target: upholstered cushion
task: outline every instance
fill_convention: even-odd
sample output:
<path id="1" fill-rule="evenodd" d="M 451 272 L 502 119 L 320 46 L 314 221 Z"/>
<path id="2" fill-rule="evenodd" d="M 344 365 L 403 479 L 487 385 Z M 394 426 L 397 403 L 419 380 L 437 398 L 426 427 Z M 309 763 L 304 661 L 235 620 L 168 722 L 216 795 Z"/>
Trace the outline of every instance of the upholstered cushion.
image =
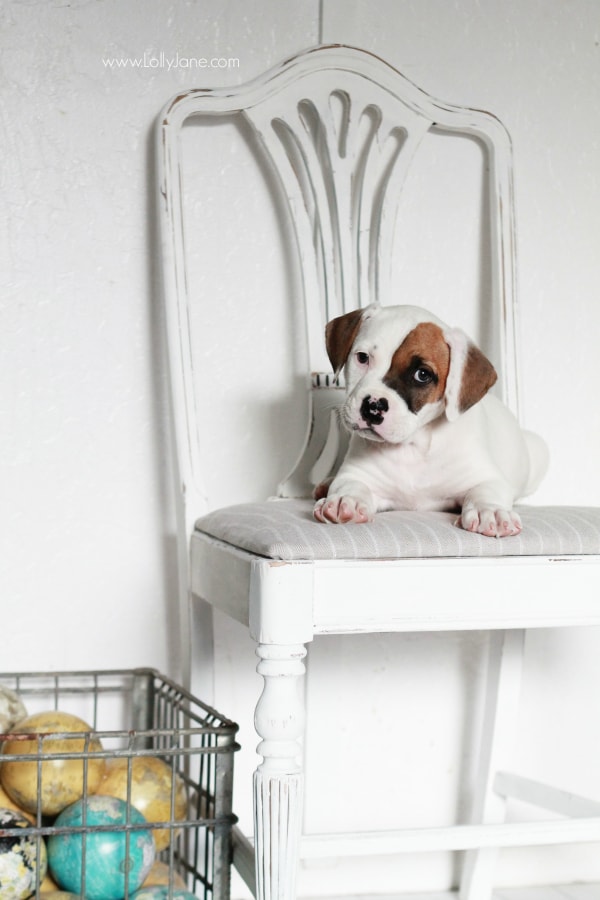
<path id="1" fill-rule="evenodd" d="M 466 532 L 456 525 L 456 514 L 440 512 L 393 511 L 378 514 L 373 523 L 365 525 L 326 525 L 318 523 L 312 518 L 312 502 L 300 500 L 277 500 L 268 502 L 237 505 L 215 511 L 197 521 L 196 530 L 263 557 L 288 560 L 305 559 L 377 559 L 441 557 L 555 556 L 600 554 L 600 508 L 574 507 L 544 507 L 522 506 L 519 510 L 523 523 L 523 532 L 517 536 L 495 539 Z"/>

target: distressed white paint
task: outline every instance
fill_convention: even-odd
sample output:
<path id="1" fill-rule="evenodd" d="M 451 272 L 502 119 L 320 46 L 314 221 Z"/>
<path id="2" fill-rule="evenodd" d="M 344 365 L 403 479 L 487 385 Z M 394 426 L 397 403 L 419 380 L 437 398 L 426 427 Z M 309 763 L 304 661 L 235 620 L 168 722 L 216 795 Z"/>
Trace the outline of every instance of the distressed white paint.
<path id="1" fill-rule="evenodd" d="M 10 639 L 3 642 L 3 668 L 152 664 L 174 667 L 167 643 L 167 601 L 174 591 L 173 521 L 164 464 L 165 391 L 156 321 L 146 142 L 152 120 L 167 97 L 200 81 L 183 69 L 107 72 L 99 61 L 104 54 L 141 54 L 145 48 L 240 57 L 240 70 L 207 72 L 202 84 L 240 82 L 317 39 L 317 3 L 235 2 L 224 4 L 105 1 L 101 3 L 6 3 L 3 9 L 0 99 L 3 135 L 0 365 L 2 481 L 2 601 L 11 608 Z M 515 142 L 525 422 L 545 434 L 552 448 L 553 468 L 538 498 L 544 502 L 600 503 L 598 418 L 589 416 L 589 399 L 600 392 L 597 358 L 600 208 L 597 151 L 600 142 L 597 2 L 593 0 L 504 0 L 325 2 L 326 38 L 361 45 L 378 52 L 434 95 L 496 110 L 507 124 Z M 478 635 L 457 635 L 450 641 L 427 635 L 317 639 L 311 647 L 308 690 L 328 703 L 312 702 L 313 728 L 328 741 L 306 749 L 313 796 L 306 818 L 315 829 L 405 824 L 453 820 L 470 789 L 459 774 L 477 720 L 482 643 Z M 207 331 L 203 352 L 221 396 L 235 404 L 246 438 L 228 448 L 229 422 L 221 420 L 210 453 L 210 505 L 267 495 L 287 472 L 303 433 L 291 409 L 293 396 L 302 401 L 302 352 L 289 338 L 289 269 L 278 269 L 277 221 L 249 173 L 250 163 L 224 136 L 215 168 L 232 180 L 228 204 L 208 203 L 201 211 L 203 258 L 221 274 L 218 320 Z M 566 635 L 540 631 L 530 637 L 525 665 L 525 703 L 518 743 L 520 770 L 600 799 L 597 634 L 577 628 Z M 479 324 L 470 307 L 478 285 L 477 267 L 465 249 L 478 201 L 481 156 L 476 147 L 454 152 L 454 176 L 420 194 L 418 171 L 404 196 L 416 216 L 395 266 L 410 293 L 476 332 Z M 397 889 L 440 891 L 454 874 L 445 857 L 409 857 L 368 865 L 358 858 L 334 866 L 315 861 L 300 874 L 303 890 L 316 896 Z M 235 622 L 222 618 L 216 632 L 218 704 L 230 715 L 252 706 L 261 678 L 247 679 L 254 665 L 254 645 Z M 597 848 L 589 846 L 501 854 L 501 873 L 506 882 L 564 881 L 600 875 Z M 256 740 L 251 719 L 242 719 L 243 755 L 236 760 L 240 783 L 249 783 Z M 376 763 L 386 805 L 376 811 L 369 805 L 377 785 L 362 769 L 373 747 L 384 748 Z M 229 239 L 241 215 L 247 221 L 252 245 L 241 260 Z M 267 386 L 254 373 L 255 357 L 269 354 L 273 378 Z M 357 655 L 363 663 L 350 706 L 343 698 Z M 247 831 L 252 825 L 248 797 L 239 792 L 235 803 Z M 229 356 L 215 351 L 220 331 L 232 325 Z M 208 180 L 213 153 L 203 146 Z M 334 804 L 321 800 L 331 793 L 346 799 Z M 311 763 L 318 753 L 324 773 Z"/>
<path id="2" fill-rule="evenodd" d="M 296 874 L 301 832 L 304 783 L 300 761 L 302 754 L 301 740 L 304 732 L 305 707 L 302 686 L 305 669 L 303 661 L 307 650 L 303 645 L 261 644 L 256 648 L 259 659 L 257 670 L 264 680 L 264 688 L 257 705 L 255 715 L 255 728 L 261 739 L 257 752 L 263 760 L 254 775 L 254 790 L 256 881 L 257 895 L 265 900 L 296 900 Z"/>

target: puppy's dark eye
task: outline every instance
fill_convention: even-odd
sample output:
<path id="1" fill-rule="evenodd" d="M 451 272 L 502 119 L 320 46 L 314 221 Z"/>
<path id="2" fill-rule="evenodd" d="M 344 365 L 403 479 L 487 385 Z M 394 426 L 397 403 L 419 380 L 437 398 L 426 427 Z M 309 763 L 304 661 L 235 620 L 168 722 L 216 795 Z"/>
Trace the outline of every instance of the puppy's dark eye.
<path id="1" fill-rule="evenodd" d="M 428 369 L 423 367 L 419 367 L 414 373 L 413 377 L 416 382 L 420 385 L 424 385 L 429 384 L 433 381 L 435 376 L 432 371 Z"/>
<path id="2" fill-rule="evenodd" d="M 368 365 L 369 361 L 369 355 L 367 352 L 359 351 L 355 355 L 357 362 L 362 366 Z"/>

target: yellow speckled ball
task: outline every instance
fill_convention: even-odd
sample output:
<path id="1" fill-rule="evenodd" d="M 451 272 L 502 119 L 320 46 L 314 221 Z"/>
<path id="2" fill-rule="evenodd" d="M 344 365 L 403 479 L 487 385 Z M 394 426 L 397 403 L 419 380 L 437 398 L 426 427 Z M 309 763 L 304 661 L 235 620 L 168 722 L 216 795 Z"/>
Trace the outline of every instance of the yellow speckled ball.
<path id="1" fill-rule="evenodd" d="M 69 759 L 70 754 L 80 753 L 86 749 L 84 738 L 55 738 L 53 734 L 91 732 L 91 728 L 85 721 L 71 714 L 58 711 L 48 711 L 30 716 L 18 723 L 18 734 L 47 734 L 42 743 L 41 754 L 63 754 L 62 758 L 43 761 L 41 767 L 40 806 L 43 815 L 54 815 L 83 796 L 84 787 L 84 759 Z M 38 763 L 36 759 L 9 762 L 10 755 L 29 754 L 38 755 L 38 739 L 26 740 L 6 740 L 2 749 L 4 756 L 0 770 L 0 776 L 3 788 L 18 806 L 29 812 L 35 812 L 37 808 L 38 778 Z M 87 793 L 94 793 L 102 780 L 105 768 L 105 760 L 89 758 L 87 766 Z M 91 738 L 87 750 L 96 752 L 102 750 L 102 745 L 98 738 Z"/>
<path id="2" fill-rule="evenodd" d="M 171 812 L 172 774 L 170 766 L 160 758 L 150 756 L 131 758 L 131 793 L 128 799 L 128 760 L 124 758 L 108 760 L 105 776 L 96 793 L 111 796 L 130 802 L 145 818 L 149 823 L 182 819 L 186 817 L 187 804 L 185 787 L 182 780 L 176 775 L 173 816 Z M 170 828 L 152 829 L 158 853 L 169 845 L 171 834 Z"/>
<path id="3" fill-rule="evenodd" d="M 69 892 L 62 891 L 57 889 L 58 890 L 44 891 L 39 892 L 41 900 L 81 900 L 80 896 Z"/>
<path id="4" fill-rule="evenodd" d="M 58 892 L 60 889 L 49 873 L 47 872 L 40 886 L 40 893 L 45 894 L 53 892 Z"/>
<path id="5" fill-rule="evenodd" d="M 11 689 L 7 685 L 0 684 L 0 733 L 6 734 L 13 729 L 16 724 L 27 716 L 27 710 L 19 694 Z"/>
<path id="6" fill-rule="evenodd" d="M 12 799 L 0 785 L 0 806 L 1 808 L 14 810 L 29 820 L 32 824 L 36 824 L 36 817 L 35 815 L 20 808 Z"/>
<path id="7" fill-rule="evenodd" d="M 153 865 L 146 879 L 143 883 L 142 887 L 159 886 L 167 886 L 170 882 L 170 869 L 167 863 L 157 860 Z M 186 884 L 183 878 L 177 872 L 173 872 L 173 888 L 178 889 L 186 889 Z"/>

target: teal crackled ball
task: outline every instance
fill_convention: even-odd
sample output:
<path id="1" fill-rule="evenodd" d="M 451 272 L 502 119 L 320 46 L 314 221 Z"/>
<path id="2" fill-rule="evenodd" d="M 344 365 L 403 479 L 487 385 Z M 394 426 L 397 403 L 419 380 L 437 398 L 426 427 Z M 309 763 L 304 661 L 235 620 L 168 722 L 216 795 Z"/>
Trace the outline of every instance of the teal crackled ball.
<path id="1" fill-rule="evenodd" d="M 150 886 L 137 891 L 132 895 L 132 900 L 170 900 L 168 886 Z M 197 900 L 197 896 L 183 889 L 173 889 L 172 900 Z"/>
<path id="2" fill-rule="evenodd" d="M 86 816 L 84 833 L 79 832 L 60 834 L 52 834 L 48 840 L 48 859 L 52 876 L 64 890 L 77 894 L 85 892 L 86 900 L 122 900 L 126 891 L 126 876 L 129 893 L 135 891 L 144 881 L 154 861 L 155 847 L 151 829 L 133 830 L 129 832 L 129 847 L 125 827 L 128 820 L 133 825 L 143 824 L 147 821 L 138 811 L 121 800 L 113 797 L 92 795 L 85 802 L 80 800 L 63 810 L 55 821 L 54 828 L 83 826 L 84 808 Z M 114 826 L 114 830 L 93 831 L 96 826 Z M 82 858 L 85 839 L 85 871 L 82 879 Z"/>
<path id="3" fill-rule="evenodd" d="M 9 808 L 0 808 L 0 900 L 27 900 L 35 891 L 38 868 L 40 881 L 44 878 L 46 871 L 46 849 L 43 841 L 38 842 L 36 837 L 24 831 L 23 835 L 7 835 L 4 830 L 21 829 L 31 829 L 31 823 L 22 815 Z"/>

